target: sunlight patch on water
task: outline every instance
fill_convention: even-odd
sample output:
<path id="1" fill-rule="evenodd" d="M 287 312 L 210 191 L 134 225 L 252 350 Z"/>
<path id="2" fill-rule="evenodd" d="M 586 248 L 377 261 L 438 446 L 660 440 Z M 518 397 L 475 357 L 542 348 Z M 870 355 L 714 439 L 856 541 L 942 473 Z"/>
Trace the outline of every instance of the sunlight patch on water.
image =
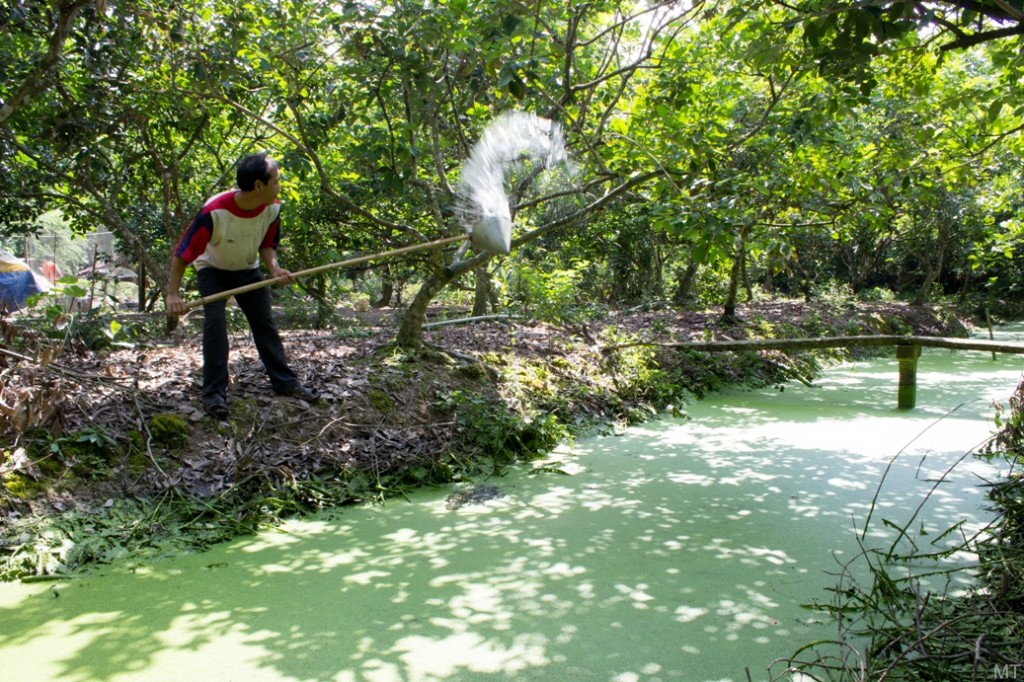
<path id="1" fill-rule="evenodd" d="M 716 484 L 716 478 L 702 474 L 698 474 L 683 472 L 670 472 L 667 476 L 671 482 L 686 485 L 696 485 L 706 487 Z"/>
<path id="2" fill-rule="evenodd" d="M 546 642 L 542 637 L 531 634 L 513 636 L 510 646 L 502 646 L 473 632 L 466 624 L 450 620 L 434 620 L 432 624 L 451 631 L 447 637 L 440 638 L 417 636 L 406 637 L 399 640 L 389 653 L 400 658 L 401 665 L 380 659 L 371 659 L 366 662 L 365 679 L 375 682 L 434 682 L 451 678 L 467 671 L 483 674 L 499 674 L 512 675 L 532 667 L 544 666 L 551 661 L 545 656 Z"/>

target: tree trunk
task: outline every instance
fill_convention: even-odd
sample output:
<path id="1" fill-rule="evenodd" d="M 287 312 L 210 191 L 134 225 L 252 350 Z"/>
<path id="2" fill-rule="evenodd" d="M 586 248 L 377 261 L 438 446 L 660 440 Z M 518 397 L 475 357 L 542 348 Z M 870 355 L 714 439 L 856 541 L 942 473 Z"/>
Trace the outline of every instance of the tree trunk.
<path id="1" fill-rule="evenodd" d="M 378 300 L 372 304 L 374 308 L 382 308 L 390 306 L 395 292 L 393 281 L 389 279 L 384 279 L 382 282 L 381 294 Z"/>
<path id="2" fill-rule="evenodd" d="M 736 310 L 738 303 L 738 293 L 745 266 L 747 229 L 743 227 L 738 236 L 736 249 L 731 270 L 727 297 L 724 306 L 722 321 L 728 324 L 736 320 Z"/>
<path id="3" fill-rule="evenodd" d="M 381 294 L 379 298 L 373 305 L 374 308 L 382 308 L 390 305 L 394 295 L 395 287 L 390 266 L 387 264 L 383 264 L 380 270 L 381 276 Z"/>
<path id="4" fill-rule="evenodd" d="M 450 266 L 435 269 L 419 290 L 403 316 L 402 323 L 396 337 L 396 345 L 401 348 L 410 349 L 417 349 L 423 346 L 423 325 L 425 321 L 427 309 L 435 296 L 446 286 L 456 279 L 462 273 L 457 271 Z"/>
<path id="5" fill-rule="evenodd" d="M 429 305 L 439 292 L 467 272 L 479 268 L 486 268 L 486 264 L 491 260 L 494 254 L 484 253 L 468 260 L 459 260 L 447 266 L 437 265 L 423 284 L 405 312 L 395 342 L 398 347 L 408 349 L 417 349 L 423 346 L 423 326 Z"/>
<path id="6" fill-rule="evenodd" d="M 801 288 L 804 298 L 804 302 L 809 304 L 813 302 L 814 296 L 814 281 L 807 278 L 801 279 Z"/>
<path id="7" fill-rule="evenodd" d="M 152 253 L 138 238 L 131 229 L 112 212 L 107 212 L 108 220 L 104 223 L 132 248 L 134 258 L 153 275 L 154 285 L 161 293 L 166 294 L 166 289 L 168 265 L 154 260 Z"/>
<path id="8" fill-rule="evenodd" d="M 328 301 L 327 292 L 327 278 L 322 275 L 312 278 L 312 280 L 307 286 L 312 290 L 316 303 L 316 320 L 315 324 L 317 329 L 324 329 L 331 323 L 335 312 L 334 306 Z"/>
<path id="9" fill-rule="evenodd" d="M 489 307 L 493 299 L 492 292 L 493 287 L 489 273 L 485 267 L 475 269 L 475 294 L 472 315 L 476 317 L 486 315 Z"/>
<path id="10" fill-rule="evenodd" d="M 742 278 L 744 289 L 747 295 L 747 299 L 748 303 L 754 301 L 754 293 L 749 273 L 748 263 L 745 257 L 741 261 L 742 263 L 741 268 L 742 274 Z"/>
<path id="11" fill-rule="evenodd" d="M 723 307 L 723 314 L 721 319 L 723 323 L 730 324 L 735 321 L 739 286 L 740 279 L 742 252 L 734 258 L 731 271 L 727 297 Z"/>
<path id="12" fill-rule="evenodd" d="M 930 299 L 932 286 L 941 275 L 945 264 L 945 254 L 950 241 L 949 232 L 951 228 L 950 224 L 940 219 L 937 230 L 937 237 L 933 246 L 927 252 L 919 255 L 925 268 L 925 277 L 913 300 L 910 305 L 923 305 Z"/>
<path id="13" fill-rule="evenodd" d="M 683 305 L 690 301 L 693 286 L 699 266 L 695 260 L 691 260 L 680 277 L 677 273 L 678 280 L 675 292 L 673 298 L 676 305 Z"/>
<path id="14" fill-rule="evenodd" d="M 146 292 L 146 276 L 147 278 L 145 263 L 141 259 L 138 261 L 137 272 L 138 291 L 137 302 L 138 312 L 145 312 Z"/>
<path id="15" fill-rule="evenodd" d="M 930 263 L 923 281 L 910 304 L 917 307 L 923 305 L 929 300 L 932 286 L 937 279 L 941 272 L 944 261 L 943 254 L 940 249 L 937 261 Z"/>
<path id="16" fill-rule="evenodd" d="M 153 257 L 152 253 L 147 244 L 143 243 L 135 233 L 123 220 L 119 211 L 93 183 L 87 179 L 83 182 L 85 187 L 101 206 L 102 210 L 95 212 L 97 220 L 107 227 L 125 242 L 131 249 L 138 262 L 146 267 L 153 277 L 155 286 L 162 294 L 166 295 L 166 288 L 169 263 L 158 263 Z"/>

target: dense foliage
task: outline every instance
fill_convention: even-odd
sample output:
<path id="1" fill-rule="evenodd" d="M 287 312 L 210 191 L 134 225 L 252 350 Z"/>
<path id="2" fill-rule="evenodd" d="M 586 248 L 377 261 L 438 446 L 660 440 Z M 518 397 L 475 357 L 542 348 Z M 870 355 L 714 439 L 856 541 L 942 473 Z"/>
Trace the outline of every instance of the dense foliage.
<path id="1" fill-rule="evenodd" d="M 375 303 L 394 303 L 407 285 L 424 284 L 399 341 L 417 344 L 424 306 L 465 272 L 478 276 L 478 313 L 489 304 L 543 307 L 537 299 L 572 286 L 571 305 L 552 306 L 563 315 L 590 302 L 629 306 L 659 298 L 719 305 L 731 316 L 737 302 L 766 290 L 811 297 L 836 283 L 868 296 L 883 289 L 922 303 L 938 295 L 975 296 L 984 305 L 1015 297 L 1022 277 L 1016 256 L 1021 226 L 1019 132 L 1024 116 L 1019 90 L 1021 2 L 624 2 L 571 5 L 501 2 L 400 3 L 220 2 L 41 2 L 22 0 L 0 10 L 0 198 L 7 249 L 21 250 L 13 235 L 39 230 L 39 214 L 60 208 L 78 230 L 102 229 L 116 233 L 122 253 L 162 287 L 169 249 L 204 197 L 231 182 L 233 161 L 254 148 L 270 148 L 286 168 L 286 262 L 295 270 L 462 231 L 455 211 L 460 169 L 484 127 L 501 112 L 515 108 L 548 117 L 563 126 L 575 171 L 570 181 L 539 183 L 535 175 L 508 173 L 509 195 L 516 221 L 515 248 L 509 258 L 435 256 L 371 268 Z M 314 324 L 326 324 L 342 288 L 336 275 L 311 278 L 301 291 L 319 302 Z"/>

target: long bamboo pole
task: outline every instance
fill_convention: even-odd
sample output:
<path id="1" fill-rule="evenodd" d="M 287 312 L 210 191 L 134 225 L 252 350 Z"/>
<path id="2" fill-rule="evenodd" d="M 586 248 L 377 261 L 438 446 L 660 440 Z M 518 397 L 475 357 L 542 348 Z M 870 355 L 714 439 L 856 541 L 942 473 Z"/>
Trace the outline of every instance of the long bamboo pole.
<path id="1" fill-rule="evenodd" d="M 341 268 L 360 264 L 373 260 L 396 256 L 441 246 L 460 241 L 464 241 L 470 238 L 471 234 L 464 234 L 456 236 L 444 238 L 433 241 L 369 255 L 361 256 L 300 271 L 291 273 L 293 278 L 306 276 Z M 197 299 L 186 304 L 186 311 L 191 309 L 233 296 L 283 282 L 281 277 L 262 280 L 258 282 Z"/>
<path id="2" fill-rule="evenodd" d="M 805 350 L 838 347 L 902 345 L 912 345 L 960 350 L 976 350 L 1015 354 L 1024 354 L 1024 344 L 977 339 L 899 335 L 863 335 L 851 336 L 787 339 L 758 339 L 697 342 L 634 342 L 604 346 L 599 349 L 603 353 L 609 353 L 619 349 L 642 346 L 651 346 L 708 352 L 751 351 L 762 350 Z"/>
<path id="3" fill-rule="evenodd" d="M 1024 344 L 1000 342 L 992 340 L 939 337 L 886 335 L 860 335 L 850 336 L 789 339 L 757 339 L 701 342 L 632 342 L 601 347 L 600 352 L 607 354 L 623 348 L 645 346 L 705 352 L 752 351 L 761 350 L 804 350 L 837 347 L 872 346 L 895 345 L 899 367 L 899 378 L 897 408 L 902 409 L 913 409 L 916 405 L 916 395 L 917 364 L 921 354 L 921 347 L 931 347 L 955 350 L 974 350 L 991 351 L 994 357 L 996 353 L 1024 354 Z"/>

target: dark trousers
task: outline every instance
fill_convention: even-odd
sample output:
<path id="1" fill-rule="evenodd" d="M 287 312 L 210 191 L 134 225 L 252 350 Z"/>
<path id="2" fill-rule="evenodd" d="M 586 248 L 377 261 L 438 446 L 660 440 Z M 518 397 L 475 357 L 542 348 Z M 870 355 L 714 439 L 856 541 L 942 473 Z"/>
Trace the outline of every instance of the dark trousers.
<path id="1" fill-rule="evenodd" d="M 285 392 L 301 384 L 295 373 L 290 369 L 278 330 L 272 316 L 271 299 L 268 289 L 264 287 L 235 296 L 236 302 L 247 318 L 258 353 L 268 375 L 273 389 L 277 392 Z M 229 380 L 228 365 L 229 349 L 227 319 L 225 314 L 227 298 L 203 305 L 204 313 L 203 338 L 203 377 L 202 398 L 204 405 L 225 400 Z M 263 280 L 262 273 L 258 268 L 240 271 L 231 271 L 205 267 L 197 271 L 198 288 L 201 296 L 208 296 Z"/>

